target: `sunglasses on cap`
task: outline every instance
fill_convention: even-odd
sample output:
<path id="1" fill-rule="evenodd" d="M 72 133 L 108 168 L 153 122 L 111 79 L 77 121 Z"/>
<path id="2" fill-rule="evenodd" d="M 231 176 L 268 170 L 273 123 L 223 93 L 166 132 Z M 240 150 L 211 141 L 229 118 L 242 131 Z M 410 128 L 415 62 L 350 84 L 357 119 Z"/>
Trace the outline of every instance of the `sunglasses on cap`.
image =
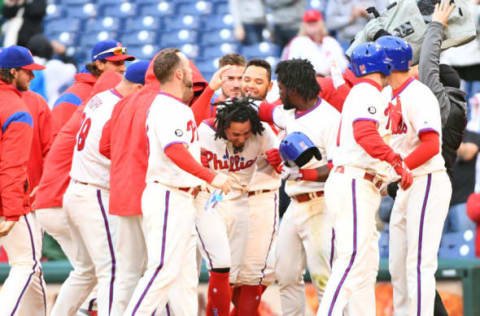
<path id="1" fill-rule="evenodd" d="M 127 52 L 127 48 L 125 47 L 117 46 L 103 51 L 92 57 L 95 59 L 104 54 L 112 53 L 116 56 L 121 55 L 125 55 Z"/>

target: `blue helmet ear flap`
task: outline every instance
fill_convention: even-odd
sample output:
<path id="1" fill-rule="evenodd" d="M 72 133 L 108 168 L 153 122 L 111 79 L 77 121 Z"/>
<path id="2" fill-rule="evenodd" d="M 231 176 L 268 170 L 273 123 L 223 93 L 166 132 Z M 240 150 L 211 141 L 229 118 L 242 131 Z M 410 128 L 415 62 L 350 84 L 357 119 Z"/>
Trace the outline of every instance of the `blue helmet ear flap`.
<path id="1" fill-rule="evenodd" d="M 297 165 L 300 169 L 314 157 L 319 160 L 323 159 L 322 158 L 320 151 L 310 139 L 308 136 L 301 132 L 294 132 L 287 135 L 282 141 L 279 148 L 280 154 L 284 162 L 289 166 Z"/>

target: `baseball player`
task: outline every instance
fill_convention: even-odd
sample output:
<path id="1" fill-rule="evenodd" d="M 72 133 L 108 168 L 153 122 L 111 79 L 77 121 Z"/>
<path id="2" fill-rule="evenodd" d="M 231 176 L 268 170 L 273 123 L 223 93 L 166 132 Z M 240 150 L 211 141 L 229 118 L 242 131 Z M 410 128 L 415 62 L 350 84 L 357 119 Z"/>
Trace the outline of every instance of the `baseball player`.
<path id="1" fill-rule="evenodd" d="M 283 167 L 282 173 L 284 178 L 288 179 L 285 190 L 291 199 L 290 203 L 281 223 L 276 254 L 276 274 L 280 287 L 280 293 L 283 315 L 303 315 L 305 302 L 303 286 L 303 272 L 307 261 L 310 273 L 320 300 L 330 273 L 330 264 L 332 260 L 331 245 L 327 241 L 332 240 L 332 225 L 326 216 L 323 187 L 330 170 L 327 164 L 332 158 L 336 143 L 336 137 L 340 120 L 340 113 L 333 107 L 318 96 L 320 90 L 315 77 L 315 71 L 311 63 L 305 60 L 295 59 L 281 62 L 277 65 L 276 70 L 280 92 L 280 97 L 284 107 L 270 107 L 264 104 L 260 106 L 259 113 L 262 120 L 274 122 L 276 126 L 290 134 L 294 132 L 300 132 L 307 134 L 321 153 L 321 159 L 314 159 L 299 170 L 294 168 Z M 278 149 L 269 153 L 269 160 L 274 165 L 278 165 L 282 161 Z"/>
<path id="2" fill-rule="evenodd" d="M 53 140 L 52 133 L 52 121 L 51 112 L 45 99 L 41 95 L 30 90 L 22 91 L 22 96 L 25 103 L 26 104 L 33 119 L 34 127 L 34 131 L 32 141 L 32 148 L 30 154 L 30 159 L 28 165 L 28 169 L 30 188 L 29 188 L 32 201 L 41 177 L 43 170 L 43 164 L 47 154 L 49 151 Z"/>
<path id="3" fill-rule="evenodd" d="M 365 43 L 357 48 L 352 55 L 351 61 L 353 70 L 358 79 L 357 83 L 351 90 L 345 101 L 336 141 L 337 147 L 334 159 L 335 167 L 325 183 L 325 196 L 327 208 L 327 216 L 332 216 L 335 238 L 334 246 L 335 256 L 332 266 L 332 271 L 325 290 L 317 315 L 343 315 L 344 310 L 353 292 L 366 292 L 361 315 L 375 315 L 374 279 L 371 274 L 376 275 L 379 261 L 378 246 L 372 252 L 371 245 L 376 238 L 375 215 L 380 203 L 380 187 L 387 177 L 391 165 L 401 178 L 401 186 L 406 189 L 411 185 L 412 177 L 404 166 L 400 155 L 396 153 L 385 143 L 384 138 L 388 141 L 387 118 L 385 112 L 386 106 L 382 101 L 381 90 L 385 84 L 386 76 L 390 74 L 389 62 L 382 48 L 375 43 Z"/>
<path id="4" fill-rule="evenodd" d="M 410 188 L 399 188 L 390 219 L 390 244 L 389 269 L 392 276 L 392 283 L 394 291 L 394 315 L 433 315 L 435 296 L 435 272 L 437 268 L 437 255 L 445 219 L 448 212 L 452 190 L 450 181 L 445 168 L 445 163 L 440 151 L 441 145 L 441 121 L 438 100 L 429 88 L 408 73 L 412 58 L 412 47 L 402 39 L 392 36 L 385 36 L 376 41 L 385 51 L 387 57 L 391 59 L 392 73 L 386 78 L 392 89 L 391 99 L 388 110 L 392 133 L 391 146 L 404 157 L 404 164 L 413 173 L 413 182 Z M 422 107 L 418 106 L 421 101 Z"/>
<path id="5" fill-rule="evenodd" d="M 214 173 L 200 165 L 200 149 L 197 144 L 198 134 L 192 110 L 184 102 L 190 101 L 193 95 L 193 87 L 192 70 L 188 60 L 178 49 L 165 49 L 158 54 L 153 63 L 153 70 L 160 84 L 160 92 L 155 98 L 149 109 L 147 120 L 148 155 L 148 167 L 146 177 L 146 185 L 142 198 L 142 210 L 148 256 L 147 270 L 138 283 L 125 313 L 129 315 L 151 315 L 157 307 L 164 307 L 168 298 L 168 292 L 176 278 L 180 276 L 183 270 L 195 271 L 195 262 L 186 261 L 190 252 L 186 250 L 191 241 L 194 224 L 195 209 L 193 201 L 203 180 L 227 193 L 230 189 L 230 183 L 226 176 Z M 184 307 L 188 309 L 187 315 L 196 315 L 197 303 Z M 169 113 L 176 113 L 172 117 Z"/>
<path id="6" fill-rule="evenodd" d="M 82 104 L 86 103 L 87 99 L 91 96 L 92 89 L 98 77 L 104 72 L 117 72 L 122 75 L 125 71 L 125 67 L 124 62 L 134 60 L 134 56 L 128 55 L 126 47 L 122 47 L 120 42 L 110 40 L 106 40 L 96 43 L 91 52 L 91 63 L 87 64 L 81 72 L 75 75 L 75 81 L 55 102 L 52 109 L 52 114 L 54 122 L 54 137 L 70 118 L 77 108 Z"/>
<path id="7" fill-rule="evenodd" d="M 242 98 L 224 102 L 218 104 L 216 119 L 205 120 L 199 127 L 199 140 L 202 147 L 202 163 L 212 169 L 234 178 L 233 190 L 217 207 L 218 216 L 207 210 L 204 206 L 211 190 L 200 193 L 196 201 L 198 212 L 196 223 L 202 252 L 210 270 L 209 302 L 207 312 L 211 315 L 228 315 L 230 306 L 228 281 L 241 289 L 238 303 L 234 301 L 239 315 L 254 315 L 261 300 L 250 297 L 250 291 L 260 296 L 262 291 L 261 284 L 268 254 L 276 236 L 276 226 L 278 221 L 277 206 L 277 190 L 255 192 L 249 188 L 257 168 L 256 162 L 261 159 L 265 160 L 265 152 L 277 145 L 276 136 L 268 125 L 260 122 L 254 106 L 248 99 Z"/>
<path id="8" fill-rule="evenodd" d="M 214 103 L 222 102 L 235 97 L 240 97 L 242 94 L 241 86 L 242 88 L 242 76 L 245 69 L 246 63 L 245 59 L 242 55 L 235 53 L 225 55 L 220 58 L 218 63 L 220 68 L 228 65 L 232 66 L 228 71 L 224 73 L 225 81 L 222 85 L 221 90 L 221 95 L 214 100 Z M 212 113 L 212 117 L 215 117 L 214 113 Z"/>
<path id="9" fill-rule="evenodd" d="M 46 301 L 44 283 L 39 260 L 41 255 L 41 233 L 34 217 L 30 212 L 30 206 L 28 194 L 29 186 L 27 170 L 33 135 L 33 119 L 22 99 L 21 91 L 28 90 L 30 81 L 34 76 L 32 70 L 41 70 L 45 68 L 35 63 L 31 54 L 26 48 L 18 46 L 13 46 L 1 50 L 0 55 L 0 91 L 2 104 L 0 108 L 1 140 L 2 151 L 0 158 L 1 207 L 0 212 L 0 243 L 7 253 L 9 258 L 10 272 L 0 292 L 0 315 L 46 315 Z"/>
<path id="10" fill-rule="evenodd" d="M 76 268 L 88 270 L 94 267 L 98 286 L 97 303 L 99 315 L 110 315 L 113 301 L 113 283 L 115 278 L 114 225 L 108 216 L 109 174 L 109 160 L 99 154 L 99 141 L 104 124 L 109 118 L 115 104 L 123 97 L 139 90 L 143 85 L 148 62 L 138 62 L 129 66 L 124 78 L 115 88 L 100 93 L 91 98 L 85 107 L 82 117 L 82 123 L 77 136 L 77 140 L 74 150 L 70 174 L 71 180 L 64 197 L 64 207 L 72 235 L 74 251 L 76 255 Z M 76 307 L 84 300 L 78 298 L 75 302 L 69 304 Z M 81 298 L 88 293 L 77 293 L 77 297 Z"/>
<path id="11" fill-rule="evenodd" d="M 74 268 L 76 264 L 76 256 L 69 227 L 63 207 L 62 199 L 70 180 L 69 174 L 71 167 L 73 152 L 76 141 L 76 135 L 80 128 L 81 118 L 85 104 L 81 105 L 57 135 L 45 160 L 42 176 L 36 192 L 33 207 L 37 219 L 40 224 L 59 244 Z M 96 282 L 93 269 L 84 270 L 74 269 L 63 284 L 52 310 L 51 315 L 71 315 L 76 313 L 76 306 L 71 306 L 70 302 L 80 299 L 78 293 L 90 293 Z M 120 74 L 112 72 L 104 72 L 96 82 L 92 93 L 100 92 L 114 87 L 123 78 Z"/>
<path id="12" fill-rule="evenodd" d="M 144 189 L 148 157 L 145 124 L 149 107 L 159 91 L 160 85 L 154 74 L 152 62 L 145 77 L 145 87 L 138 92 L 123 99 L 115 106 L 110 120 L 105 124 L 100 142 L 100 152 L 106 157 L 111 159 L 110 176 L 110 198 L 109 213 L 117 216 L 117 243 L 115 247 L 117 263 L 117 276 L 115 284 L 113 314 L 123 315 L 137 283 L 145 271 L 147 254 L 144 232 L 142 228 L 141 195 Z M 215 90 L 222 86 L 222 73 L 228 68 L 224 67 L 216 72 L 200 96 L 195 97 L 195 87 L 202 87 L 205 81 L 194 65 L 191 63 L 193 74 L 194 96 L 191 107 L 195 117 L 195 121 L 202 120 L 210 113 L 210 101 Z M 186 306 L 196 303 L 197 297 L 192 302 L 185 301 L 185 297 L 171 295 L 171 307 L 176 315 L 182 315 Z M 185 272 L 185 283 L 191 283 L 192 293 L 196 293 L 198 279 Z M 182 282 L 177 278 L 177 284 Z"/>

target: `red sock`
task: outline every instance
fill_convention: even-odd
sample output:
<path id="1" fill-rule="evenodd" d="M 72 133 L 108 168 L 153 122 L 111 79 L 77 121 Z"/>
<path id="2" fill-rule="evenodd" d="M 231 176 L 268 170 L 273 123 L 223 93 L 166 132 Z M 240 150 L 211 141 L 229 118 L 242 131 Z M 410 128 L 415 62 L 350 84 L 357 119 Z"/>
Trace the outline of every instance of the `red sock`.
<path id="1" fill-rule="evenodd" d="M 239 299 L 241 287 L 234 287 L 232 291 L 232 302 L 234 306 L 233 310 L 230 312 L 230 316 L 237 316 L 237 313 L 239 305 Z"/>
<path id="2" fill-rule="evenodd" d="M 242 285 L 239 297 L 238 315 L 257 315 L 257 310 L 260 304 L 261 298 L 262 290 L 260 285 L 252 286 L 246 285 Z"/>
<path id="3" fill-rule="evenodd" d="M 229 273 L 213 272 L 213 270 L 210 275 L 208 294 L 207 312 L 206 316 L 228 316 L 230 311 L 230 304 L 232 295 L 231 290 L 229 283 Z"/>

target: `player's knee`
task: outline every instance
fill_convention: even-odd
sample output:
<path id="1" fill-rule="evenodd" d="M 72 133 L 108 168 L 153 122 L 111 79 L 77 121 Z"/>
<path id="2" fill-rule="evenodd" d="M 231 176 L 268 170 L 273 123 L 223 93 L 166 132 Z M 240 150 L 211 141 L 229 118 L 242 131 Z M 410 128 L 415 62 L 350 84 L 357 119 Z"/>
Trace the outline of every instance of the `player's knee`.
<path id="1" fill-rule="evenodd" d="M 286 286 L 290 284 L 297 284 L 302 282 L 302 277 L 303 277 L 302 273 L 296 273 L 292 270 L 288 270 L 276 269 L 275 271 L 275 275 L 278 282 L 281 286 Z"/>

